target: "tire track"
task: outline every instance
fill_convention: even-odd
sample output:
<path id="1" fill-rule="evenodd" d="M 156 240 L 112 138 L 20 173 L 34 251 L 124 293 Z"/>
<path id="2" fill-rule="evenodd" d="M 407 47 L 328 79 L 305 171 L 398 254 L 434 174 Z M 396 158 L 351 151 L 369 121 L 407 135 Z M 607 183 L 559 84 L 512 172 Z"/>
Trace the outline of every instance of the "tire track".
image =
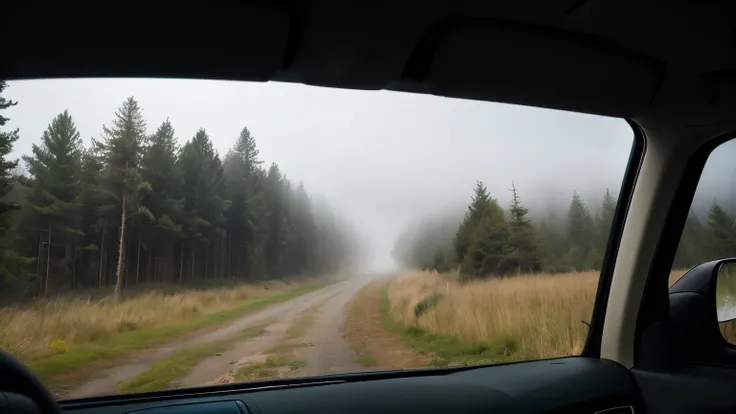
<path id="1" fill-rule="evenodd" d="M 100 376 L 75 389 L 66 395 L 66 399 L 71 399 L 114 394 L 118 383 L 137 376 L 143 372 L 152 364 L 162 360 L 183 349 L 211 342 L 232 338 L 244 329 L 261 324 L 273 318 L 281 318 L 290 315 L 299 310 L 305 309 L 317 302 L 338 294 L 351 282 L 347 281 L 334 284 L 281 303 L 272 305 L 268 307 L 246 315 L 235 321 L 221 328 L 177 342 L 137 353 L 135 356 L 113 367 L 104 370 Z"/>
<path id="2" fill-rule="evenodd" d="M 260 352 L 254 352 L 256 345 L 243 344 L 244 348 L 248 347 L 246 352 L 238 353 L 234 349 L 231 357 L 239 357 L 226 372 L 220 371 L 223 375 L 205 382 L 189 382 L 188 385 L 200 385 L 218 383 L 228 383 L 246 380 L 267 379 L 302 376 L 315 376 L 340 373 L 366 371 L 356 362 L 357 356 L 343 336 L 341 330 L 347 315 L 348 305 L 366 282 L 356 280 L 345 283 L 338 292 L 329 296 L 314 310 L 314 314 L 305 315 L 310 309 L 303 308 L 299 311 L 290 314 L 278 323 L 278 334 L 271 337 L 260 344 Z M 286 334 L 291 323 L 292 332 L 302 329 L 293 329 L 299 324 L 306 324 L 306 332 L 300 336 L 288 338 Z M 308 316 L 309 322 L 303 320 Z"/>

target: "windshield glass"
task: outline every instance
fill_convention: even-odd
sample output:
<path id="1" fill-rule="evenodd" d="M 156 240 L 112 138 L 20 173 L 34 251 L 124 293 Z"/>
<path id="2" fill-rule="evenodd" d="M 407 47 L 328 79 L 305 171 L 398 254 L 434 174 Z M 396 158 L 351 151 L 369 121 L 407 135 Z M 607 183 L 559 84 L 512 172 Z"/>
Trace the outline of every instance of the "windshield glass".
<path id="1" fill-rule="evenodd" d="M 0 91 L 0 345 L 28 365 L 60 400 L 201 385 L 366 371 L 488 364 L 580 354 L 584 345 L 613 214 L 634 134 L 624 120 L 535 108 L 395 92 L 343 90 L 291 84 L 149 79 L 3 81 Z"/>

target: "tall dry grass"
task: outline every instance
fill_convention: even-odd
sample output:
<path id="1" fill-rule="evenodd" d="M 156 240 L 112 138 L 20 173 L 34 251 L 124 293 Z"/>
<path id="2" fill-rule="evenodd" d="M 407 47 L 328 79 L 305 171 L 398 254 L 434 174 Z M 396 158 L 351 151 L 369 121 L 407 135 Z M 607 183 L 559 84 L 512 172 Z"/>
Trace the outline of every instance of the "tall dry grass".
<path id="1" fill-rule="evenodd" d="M 98 300 L 75 298 L 58 298 L 50 300 L 40 300 L 32 303 L 0 309 L 0 347 L 23 359 L 33 359 L 59 352 L 58 347 L 70 347 L 78 343 L 89 343 L 101 341 L 114 334 L 128 331 L 165 326 L 232 308 L 246 300 L 263 298 L 281 293 L 295 287 L 277 280 L 264 283 L 209 289 L 188 289 L 173 293 L 169 287 L 137 294 L 118 303 L 113 303 L 109 297 Z"/>
<path id="2" fill-rule="evenodd" d="M 388 288 L 391 315 L 406 326 L 417 325 L 432 332 L 454 335 L 468 341 L 502 342 L 515 348 L 510 358 L 518 360 L 539 359 L 579 354 L 584 346 L 595 299 L 599 277 L 598 271 L 576 273 L 520 275 L 506 278 L 492 278 L 461 284 L 457 282 L 457 275 L 431 272 L 415 272 L 402 275 L 393 280 Z M 417 317 L 417 305 L 434 295 L 440 296 L 434 305 L 426 307 Z M 682 276 L 685 271 L 673 271 L 670 277 L 670 285 Z"/>

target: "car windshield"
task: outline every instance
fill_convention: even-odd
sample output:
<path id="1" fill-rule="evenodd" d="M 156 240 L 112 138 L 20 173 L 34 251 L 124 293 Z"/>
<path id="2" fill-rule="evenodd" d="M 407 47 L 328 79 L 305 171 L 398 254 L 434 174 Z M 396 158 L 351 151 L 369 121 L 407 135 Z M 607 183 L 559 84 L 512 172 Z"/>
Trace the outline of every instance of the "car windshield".
<path id="1" fill-rule="evenodd" d="M 24 362 L 60 400 L 175 388 L 385 370 L 492 364 L 581 354 L 584 347 L 617 199 L 633 141 L 632 129 L 624 120 L 544 109 L 399 92 L 331 89 L 297 84 L 148 79 L 80 79 L 1 82 L 0 96 L 0 346 Z"/>

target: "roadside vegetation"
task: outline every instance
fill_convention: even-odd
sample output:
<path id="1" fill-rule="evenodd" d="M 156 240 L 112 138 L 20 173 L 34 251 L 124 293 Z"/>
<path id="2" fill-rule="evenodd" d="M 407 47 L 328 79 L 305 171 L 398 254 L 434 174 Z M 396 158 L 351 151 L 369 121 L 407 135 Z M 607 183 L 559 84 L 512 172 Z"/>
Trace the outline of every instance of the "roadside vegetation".
<path id="1" fill-rule="evenodd" d="M 616 199 L 607 189 L 600 203 L 592 209 L 587 206 L 578 192 L 574 190 L 566 212 L 530 217 L 516 186 L 511 182 L 511 203 L 505 210 L 481 182 L 477 182 L 464 216 L 427 219 L 408 229 L 397 239 L 393 252 L 395 259 L 411 269 L 420 269 L 393 278 L 386 289 L 382 314 L 384 328 L 399 335 L 415 350 L 433 355 L 433 365 L 481 363 L 538 359 L 580 354 L 586 341 L 604 255 L 615 211 Z M 674 265 L 678 269 L 687 268 L 720 254 L 736 251 L 736 228 L 734 218 L 714 202 L 707 215 L 707 223 L 702 224 L 692 212 L 687 220 Z M 670 274 L 670 285 L 685 273 L 676 269 Z"/>
<path id="2" fill-rule="evenodd" d="M 133 352 L 163 344 L 189 334 L 210 330 L 245 314 L 295 297 L 327 285 L 332 280 L 323 278 L 290 283 L 274 281 L 255 284 L 244 284 L 206 290 L 186 289 L 171 293 L 160 291 L 147 291 L 118 302 L 105 298 L 96 301 L 62 297 L 52 300 L 42 300 L 29 305 L 0 309 L 0 337 L 2 348 L 9 350 L 22 360 L 48 385 L 55 386 L 61 376 L 65 381 L 70 375 L 77 381 L 92 376 L 98 369 L 128 356 Z"/>
<path id="3" fill-rule="evenodd" d="M 433 359 L 430 353 L 421 354 L 406 343 L 400 334 L 404 326 L 390 318 L 387 302 L 386 289 L 389 280 L 381 280 L 369 284 L 360 290 L 351 304 L 346 320 L 341 329 L 344 338 L 351 344 L 351 348 L 356 354 L 356 364 L 374 370 L 408 369 L 428 366 Z"/>
<path id="4" fill-rule="evenodd" d="M 597 288 L 599 275 L 596 271 L 575 273 L 520 275 L 502 278 L 485 278 L 463 283 L 457 272 L 438 273 L 431 271 L 414 271 L 399 275 L 389 280 L 375 282 L 362 290 L 353 302 L 343 332 L 357 355 L 357 361 L 361 366 L 389 369 L 476 365 L 548 358 L 580 354 L 585 343 Z M 671 272 L 670 285 L 679 279 L 685 270 Z"/>
<path id="5" fill-rule="evenodd" d="M 586 272 L 551 275 L 547 274 L 525 275 L 503 278 L 492 278 L 459 284 L 457 275 L 451 274 L 442 275 L 432 272 L 415 272 L 399 276 L 390 283 L 386 291 L 387 324 L 399 323 L 405 336 L 410 337 L 415 347 L 427 342 L 449 348 L 440 352 L 449 353 L 457 352 L 469 354 L 478 363 L 502 361 L 537 359 L 579 354 L 585 342 L 598 282 L 598 272 Z M 453 340 L 436 338 L 434 334 L 450 335 Z M 425 351 L 433 351 L 430 345 Z"/>
<path id="6" fill-rule="evenodd" d="M 385 319 L 384 324 L 388 329 L 400 333 L 417 349 L 435 354 L 438 359 L 434 364 L 442 364 L 444 360 L 461 364 L 501 362 L 540 359 L 580 354 L 586 341 L 600 274 L 596 271 L 556 274 L 520 275 L 502 278 L 487 278 L 461 283 L 459 274 L 451 272 L 443 274 L 430 271 L 416 271 L 401 275 L 392 280 L 386 290 L 382 315 Z M 687 271 L 678 269 L 670 274 L 670 285 L 678 280 Z"/>

